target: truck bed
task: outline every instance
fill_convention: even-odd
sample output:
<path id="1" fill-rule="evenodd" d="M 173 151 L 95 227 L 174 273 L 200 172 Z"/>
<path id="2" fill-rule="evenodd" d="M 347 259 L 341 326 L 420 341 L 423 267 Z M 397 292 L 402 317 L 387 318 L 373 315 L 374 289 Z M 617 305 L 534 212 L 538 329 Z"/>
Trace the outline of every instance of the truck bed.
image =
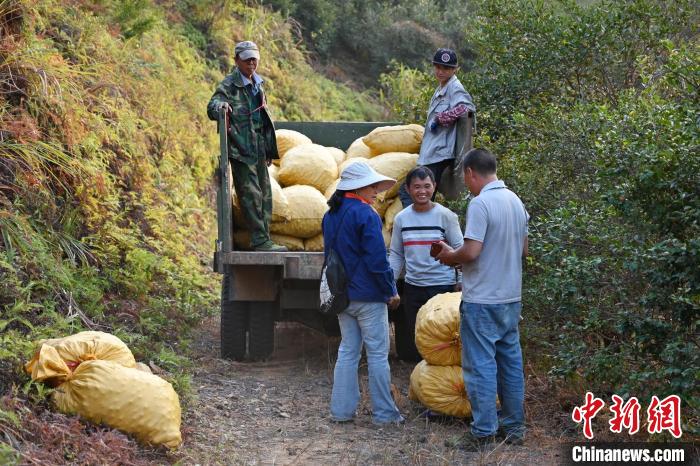
<path id="1" fill-rule="evenodd" d="M 321 270 L 324 259 L 324 252 L 261 252 L 239 251 L 232 251 L 230 252 L 219 252 L 219 263 L 223 265 L 244 266 L 282 266 L 282 279 L 320 280 Z"/>

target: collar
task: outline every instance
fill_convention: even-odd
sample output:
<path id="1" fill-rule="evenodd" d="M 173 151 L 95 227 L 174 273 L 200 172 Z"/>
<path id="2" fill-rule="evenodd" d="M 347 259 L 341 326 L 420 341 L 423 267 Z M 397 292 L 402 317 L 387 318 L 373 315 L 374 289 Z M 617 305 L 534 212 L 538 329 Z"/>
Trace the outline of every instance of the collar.
<path id="1" fill-rule="evenodd" d="M 252 76 L 252 80 L 248 79 L 247 77 L 241 74 L 241 79 L 244 86 L 251 84 L 252 84 L 256 87 L 263 83 L 263 79 L 256 73 L 254 72 Z"/>
<path id="2" fill-rule="evenodd" d="M 488 190 L 504 188 L 506 188 L 506 186 L 503 180 L 494 180 L 483 187 L 480 193 L 480 194 Z"/>
<path id="3" fill-rule="evenodd" d="M 439 84 L 436 93 L 438 95 L 444 95 L 447 89 L 453 81 L 457 79 L 457 75 L 455 73 L 448 81 L 445 85 L 441 87 Z"/>
<path id="4" fill-rule="evenodd" d="M 370 205 L 371 205 L 367 200 L 356 194 L 351 192 L 346 192 L 344 197 L 346 198 L 355 199 L 360 201 L 365 204 Z"/>
<path id="5" fill-rule="evenodd" d="M 247 85 L 247 84 L 251 84 L 251 80 L 245 77 L 236 66 L 232 71 L 233 79 L 233 84 L 238 87 L 243 87 Z M 265 81 L 257 73 L 253 73 L 253 81 L 255 81 L 255 86 L 259 86 Z"/>

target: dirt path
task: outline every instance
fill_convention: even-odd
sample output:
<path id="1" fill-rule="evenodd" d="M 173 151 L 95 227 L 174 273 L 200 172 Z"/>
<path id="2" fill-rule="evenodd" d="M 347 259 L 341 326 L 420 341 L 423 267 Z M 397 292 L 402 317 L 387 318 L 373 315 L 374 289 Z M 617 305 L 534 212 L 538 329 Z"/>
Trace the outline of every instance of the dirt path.
<path id="1" fill-rule="evenodd" d="M 485 453 L 469 453 L 445 447 L 444 440 L 465 431 L 467 423 L 454 419 L 428 419 L 422 415 L 423 409 L 406 398 L 409 379 L 413 366 L 391 358 L 392 380 L 401 393 L 398 404 L 407 421 L 404 426 L 379 428 L 371 424 L 367 393 L 366 363 L 361 368 L 362 400 L 358 418 L 353 424 L 336 425 L 328 420 L 328 409 L 332 380 L 332 373 L 338 342 L 338 338 L 328 338 L 313 331 L 293 324 L 278 324 L 276 331 L 277 346 L 271 360 L 260 363 L 241 363 L 219 359 L 218 319 L 212 319 L 203 326 L 196 344 L 198 369 L 194 375 L 193 386 L 199 397 L 184 414 L 185 443 L 182 452 L 186 464 L 274 464 L 295 465 L 397 464 L 558 464 L 560 451 L 557 440 L 544 434 L 544 430 L 531 422 L 526 444 L 519 447 L 500 445 Z"/>

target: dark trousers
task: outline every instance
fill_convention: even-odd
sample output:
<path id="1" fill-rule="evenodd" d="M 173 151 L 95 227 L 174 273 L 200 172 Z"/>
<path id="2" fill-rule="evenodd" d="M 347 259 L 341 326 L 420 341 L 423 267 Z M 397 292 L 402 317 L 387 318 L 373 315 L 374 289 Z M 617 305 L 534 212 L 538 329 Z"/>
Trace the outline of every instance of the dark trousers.
<path id="1" fill-rule="evenodd" d="M 442 285 L 422 287 L 404 283 L 403 291 L 401 299 L 402 306 L 398 310 L 395 321 L 395 340 L 397 352 L 400 359 L 407 361 L 419 361 L 422 359 L 415 345 L 415 333 L 416 317 L 419 310 L 429 299 L 439 294 L 454 291 L 454 285 Z"/>
<path id="2" fill-rule="evenodd" d="M 233 181 L 233 185 L 237 195 L 240 207 L 251 236 L 251 246 L 256 247 L 270 240 L 270 225 L 272 213 L 272 198 L 271 185 L 265 157 L 259 157 L 256 163 L 249 164 L 233 159 L 229 159 L 231 164 Z"/>
<path id="3" fill-rule="evenodd" d="M 451 167 L 454 162 L 454 159 L 447 159 L 436 163 L 424 165 L 432 171 L 435 177 L 436 183 L 435 191 L 432 197 L 433 202 L 437 193 L 441 177 L 446 168 Z M 401 186 L 398 194 L 404 208 L 407 207 L 413 203 L 407 189 L 405 181 Z"/>

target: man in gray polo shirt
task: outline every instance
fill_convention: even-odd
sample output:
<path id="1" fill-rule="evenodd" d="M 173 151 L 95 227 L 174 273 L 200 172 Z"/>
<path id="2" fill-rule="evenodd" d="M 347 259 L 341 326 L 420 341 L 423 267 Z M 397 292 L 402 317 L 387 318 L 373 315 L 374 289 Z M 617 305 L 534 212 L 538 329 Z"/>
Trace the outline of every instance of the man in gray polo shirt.
<path id="1" fill-rule="evenodd" d="M 460 331 L 462 340 L 462 363 L 466 388 L 472 409 L 471 431 L 460 440 L 459 446 L 469 450 L 475 450 L 494 441 L 496 433 L 503 437 L 507 443 L 522 444 L 524 435 L 524 378 L 518 327 L 521 309 L 522 258 L 527 255 L 527 224 L 529 216 L 522 202 L 496 175 L 496 159 L 489 151 L 474 148 L 464 158 L 464 182 L 475 197 L 469 204 L 463 246 L 456 250 L 444 243 L 436 259 L 447 265 L 462 264 L 463 277 Z M 500 399 L 501 412 L 497 414 L 496 395 Z"/>

